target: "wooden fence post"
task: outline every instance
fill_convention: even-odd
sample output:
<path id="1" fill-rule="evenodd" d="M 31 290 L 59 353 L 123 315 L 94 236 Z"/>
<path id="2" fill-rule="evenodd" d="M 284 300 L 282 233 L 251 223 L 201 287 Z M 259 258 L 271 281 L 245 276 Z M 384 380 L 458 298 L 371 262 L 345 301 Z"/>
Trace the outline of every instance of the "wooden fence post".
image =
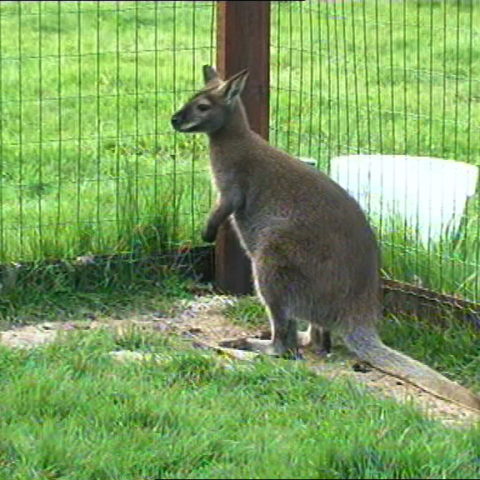
<path id="1" fill-rule="evenodd" d="M 269 57 L 270 23 L 270 1 L 219 1 L 217 7 L 217 69 L 224 78 L 228 77 L 245 68 L 249 68 L 249 78 L 242 97 L 252 129 L 268 140 L 269 126 Z M 240 295 L 252 293 L 251 266 L 248 257 L 243 253 L 235 234 L 229 223 L 225 222 L 219 230 L 215 246 L 215 282 L 217 287 L 224 292 Z"/>

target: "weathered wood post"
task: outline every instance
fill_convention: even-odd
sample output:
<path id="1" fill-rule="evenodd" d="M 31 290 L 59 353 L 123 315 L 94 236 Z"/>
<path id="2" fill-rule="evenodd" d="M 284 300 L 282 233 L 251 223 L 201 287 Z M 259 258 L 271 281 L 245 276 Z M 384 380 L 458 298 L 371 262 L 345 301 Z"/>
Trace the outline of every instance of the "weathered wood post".
<path id="1" fill-rule="evenodd" d="M 252 129 L 268 140 L 269 126 L 269 47 L 270 25 L 270 1 L 219 1 L 217 7 L 217 69 L 224 78 L 232 75 L 245 68 L 249 68 L 249 78 L 242 97 Z M 215 282 L 217 287 L 224 292 L 240 295 L 251 293 L 252 287 L 250 261 L 241 248 L 234 232 L 229 223 L 225 222 L 219 230 L 215 246 Z"/>

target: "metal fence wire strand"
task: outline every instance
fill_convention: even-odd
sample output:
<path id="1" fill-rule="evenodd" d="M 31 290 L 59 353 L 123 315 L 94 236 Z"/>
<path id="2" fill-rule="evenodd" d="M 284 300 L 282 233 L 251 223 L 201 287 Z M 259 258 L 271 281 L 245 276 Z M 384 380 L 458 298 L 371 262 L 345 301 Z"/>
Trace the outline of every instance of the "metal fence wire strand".
<path id="1" fill-rule="evenodd" d="M 173 111 L 202 85 L 201 65 L 215 63 L 218 2 L 142 2 L 126 1 L 30 2 L 8 1 L 0 3 L 0 263 L 74 259 L 84 256 L 120 256 L 130 261 L 201 244 L 200 231 L 214 196 L 209 176 L 207 140 L 204 136 L 177 134 L 168 122 Z M 480 45 L 480 3 L 465 0 L 425 1 L 366 0 L 362 1 L 303 1 L 271 2 L 270 49 L 270 141 L 293 155 L 310 158 L 317 167 L 333 175 L 340 164 L 335 156 L 363 154 L 427 157 L 449 160 L 466 170 L 442 176 L 432 162 L 432 171 L 426 172 L 423 163 L 396 162 L 365 174 L 361 162 L 352 159 L 342 179 L 352 191 L 361 187 L 367 213 L 380 239 L 385 277 L 479 303 L 480 231 L 480 195 L 477 190 L 456 194 L 472 180 L 473 171 L 466 168 L 480 164 L 480 71 L 474 56 Z M 449 222 L 456 220 L 439 235 L 435 221 Z M 393 203 L 400 209 L 392 214 Z"/>

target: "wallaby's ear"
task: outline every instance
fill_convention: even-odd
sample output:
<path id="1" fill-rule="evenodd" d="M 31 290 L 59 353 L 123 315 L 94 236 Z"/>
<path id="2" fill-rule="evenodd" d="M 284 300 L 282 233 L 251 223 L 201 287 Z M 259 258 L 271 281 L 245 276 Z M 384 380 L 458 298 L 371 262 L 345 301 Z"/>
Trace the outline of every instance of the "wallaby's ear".
<path id="1" fill-rule="evenodd" d="M 204 65 L 203 68 L 203 72 L 204 80 L 205 84 L 214 79 L 218 79 L 219 77 L 218 73 L 216 71 L 212 66 L 208 65 Z"/>
<path id="2" fill-rule="evenodd" d="M 245 86 L 248 75 L 248 70 L 244 69 L 231 77 L 225 81 L 221 88 L 222 95 L 226 103 L 230 103 L 236 99 L 242 92 Z"/>

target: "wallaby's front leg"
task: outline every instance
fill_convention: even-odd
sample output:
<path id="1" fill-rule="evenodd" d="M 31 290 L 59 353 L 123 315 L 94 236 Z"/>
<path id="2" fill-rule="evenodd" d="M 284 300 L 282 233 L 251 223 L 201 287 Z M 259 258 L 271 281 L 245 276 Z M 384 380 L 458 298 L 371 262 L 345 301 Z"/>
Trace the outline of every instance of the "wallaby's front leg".
<path id="1" fill-rule="evenodd" d="M 238 189 L 233 188 L 227 194 L 221 194 L 220 198 L 216 206 L 211 213 L 206 226 L 201 235 L 202 239 L 207 242 L 211 242 L 215 241 L 219 227 L 229 216 L 243 206 L 243 196 Z"/>
<path id="2" fill-rule="evenodd" d="M 206 226 L 201 235 L 203 240 L 207 242 L 214 242 L 216 238 L 218 230 L 220 226 L 228 217 L 232 212 L 233 214 L 232 206 L 227 202 L 220 200 L 214 209 L 211 213 Z"/>

